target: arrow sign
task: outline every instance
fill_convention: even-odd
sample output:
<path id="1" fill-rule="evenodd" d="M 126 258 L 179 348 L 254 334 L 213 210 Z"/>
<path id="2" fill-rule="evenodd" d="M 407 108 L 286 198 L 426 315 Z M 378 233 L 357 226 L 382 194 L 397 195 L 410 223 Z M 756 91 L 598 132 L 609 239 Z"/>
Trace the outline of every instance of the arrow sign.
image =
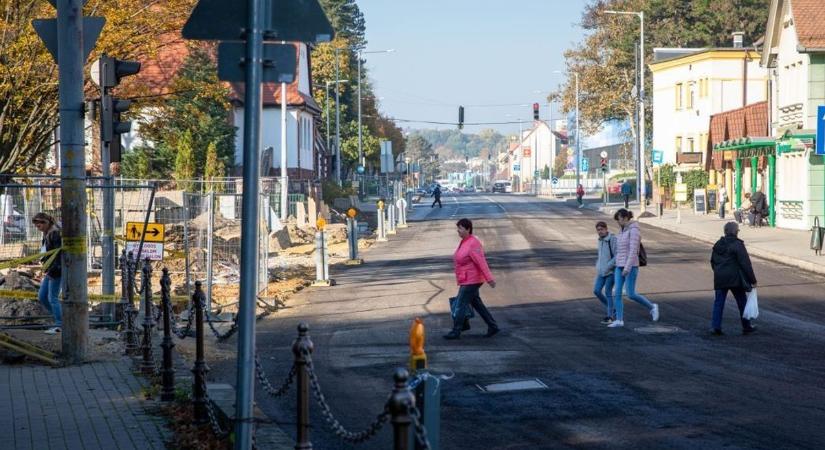
<path id="1" fill-rule="evenodd" d="M 317 0 L 264 0 L 264 41 L 328 42 L 333 38 L 334 30 Z M 244 41 L 248 18 L 248 6 L 246 1 L 237 2 L 222 0 L 200 0 L 193 10 L 182 31 L 183 38 L 197 40 Z"/>
<path id="2" fill-rule="evenodd" d="M 33 19 L 32 25 L 38 35 L 44 43 L 56 63 L 58 59 L 58 52 L 59 46 L 57 36 L 57 19 Z M 94 47 L 105 23 L 104 17 L 83 17 L 83 59 L 86 60 Z"/>
<path id="3" fill-rule="evenodd" d="M 144 224 L 141 222 L 128 222 L 127 225 L 126 241 L 137 242 L 135 241 L 140 241 L 142 235 L 145 242 L 151 242 L 164 243 L 164 238 L 165 228 L 164 224 L 154 223 L 148 223 L 144 231 Z"/>

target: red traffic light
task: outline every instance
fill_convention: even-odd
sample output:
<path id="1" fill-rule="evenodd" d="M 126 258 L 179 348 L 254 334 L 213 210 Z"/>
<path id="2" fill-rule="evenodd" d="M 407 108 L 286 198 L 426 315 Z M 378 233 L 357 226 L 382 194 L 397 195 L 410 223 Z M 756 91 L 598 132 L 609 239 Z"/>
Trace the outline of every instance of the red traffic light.
<path id="1" fill-rule="evenodd" d="M 534 120 L 539 120 L 539 107 L 540 107 L 539 103 L 533 103 L 533 114 Z"/>

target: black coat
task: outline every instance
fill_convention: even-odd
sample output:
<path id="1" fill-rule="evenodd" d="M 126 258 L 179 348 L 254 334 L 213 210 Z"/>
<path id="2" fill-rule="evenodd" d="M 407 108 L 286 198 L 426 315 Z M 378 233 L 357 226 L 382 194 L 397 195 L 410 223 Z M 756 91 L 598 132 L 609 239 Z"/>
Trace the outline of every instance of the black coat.
<path id="1" fill-rule="evenodd" d="M 717 241 L 712 250 L 711 263 L 714 274 L 714 289 L 743 288 L 750 291 L 751 286 L 757 282 L 748 253 L 746 249 L 743 241 L 733 236 L 724 236 Z"/>
<path id="2" fill-rule="evenodd" d="M 62 241 L 60 229 L 54 225 L 44 236 L 42 240 L 42 245 L 45 246 L 45 251 L 62 248 Z M 46 275 L 54 279 L 62 277 L 62 267 L 60 251 L 58 251 L 50 266 L 46 270 Z M 47 262 L 50 257 L 45 257 L 40 260 L 44 263 Z"/>
<path id="3" fill-rule="evenodd" d="M 766 214 L 768 209 L 766 197 L 764 193 L 758 191 L 753 194 L 751 198 L 752 210 L 753 213 Z"/>

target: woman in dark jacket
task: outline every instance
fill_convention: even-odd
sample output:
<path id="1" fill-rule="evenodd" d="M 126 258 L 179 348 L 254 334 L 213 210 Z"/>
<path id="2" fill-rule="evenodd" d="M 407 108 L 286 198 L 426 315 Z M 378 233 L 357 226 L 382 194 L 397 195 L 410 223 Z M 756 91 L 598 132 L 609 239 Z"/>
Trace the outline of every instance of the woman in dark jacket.
<path id="1" fill-rule="evenodd" d="M 743 241 L 737 238 L 739 229 L 737 222 L 728 222 L 724 227 L 725 236 L 721 237 L 714 246 L 712 251 L 711 264 L 714 274 L 715 299 L 712 320 L 712 333 L 716 335 L 722 335 L 721 325 L 724 307 L 728 291 L 732 293 L 737 303 L 741 317 L 747 302 L 747 294 L 757 283 L 749 256 Z M 744 334 L 750 333 L 755 330 L 750 321 L 743 318 L 741 321 Z"/>
<path id="2" fill-rule="evenodd" d="M 44 332 L 48 334 L 55 334 L 60 332 L 62 328 L 62 310 L 59 297 L 61 288 L 62 267 L 59 249 L 57 252 L 43 258 L 45 274 L 41 284 L 38 296 L 40 303 L 55 317 L 55 326 Z M 55 222 L 54 218 L 46 213 L 40 212 L 33 217 L 32 221 L 36 228 L 43 233 L 41 253 L 62 248 L 62 241 L 59 227 Z"/>

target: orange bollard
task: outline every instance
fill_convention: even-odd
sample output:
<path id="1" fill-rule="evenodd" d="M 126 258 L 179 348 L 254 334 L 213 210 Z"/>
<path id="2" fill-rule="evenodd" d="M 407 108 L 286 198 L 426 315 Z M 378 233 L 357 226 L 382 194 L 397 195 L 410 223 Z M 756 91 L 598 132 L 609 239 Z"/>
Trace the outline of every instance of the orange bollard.
<path id="1" fill-rule="evenodd" d="M 427 358 L 424 350 L 425 338 L 425 328 L 421 318 L 415 318 L 410 329 L 409 340 L 410 350 L 409 367 L 411 371 L 414 371 L 427 368 Z"/>

